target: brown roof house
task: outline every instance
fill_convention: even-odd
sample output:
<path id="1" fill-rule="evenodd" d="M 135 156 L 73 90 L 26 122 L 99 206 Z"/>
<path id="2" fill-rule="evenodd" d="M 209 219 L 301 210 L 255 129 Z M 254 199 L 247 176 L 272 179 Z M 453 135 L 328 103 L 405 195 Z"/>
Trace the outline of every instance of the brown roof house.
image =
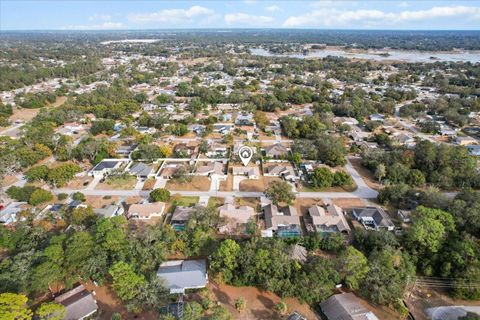
<path id="1" fill-rule="evenodd" d="M 343 210 L 339 207 L 332 204 L 327 204 L 326 208 L 319 206 L 314 206 L 309 208 L 308 212 L 311 218 L 316 232 L 323 233 L 340 232 L 349 233 L 351 230 L 345 217 Z"/>
<path id="2" fill-rule="evenodd" d="M 161 202 L 154 202 L 156 203 L 133 204 L 129 207 L 128 212 L 128 218 L 135 219 L 149 219 L 153 217 L 160 217 L 164 213 L 165 207 L 165 203 Z"/>
<path id="3" fill-rule="evenodd" d="M 170 223 L 173 227 L 175 230 L 180 231 L 185 229 L 185 226 L 188 221 L 193 213 L 195 209 L 194 207 L 178 206 L 177 206 L 174 211 L 172 215 Z"/>
<path id="4" fill-rule="evenodd" d="M 323 314 L 327 320 L 379 320 L 375 314 L 371 311 L 366 308 L 356 296 L 352 293 L 344 293 L 338 294 L 332 296 L 325 301 L 320 303 L 320 307 Z"/>
<path id="5" fill-rule="evenodd" d="M 224 218 L 226 222 L 219 230 L 222 233 L 232 233 L 242 228 L 249 222 L 250 218 L 255 216 L 255 212 L 254 208 L 247 206 L 243 206 L 237 207 L 231 203 L 227 203 L 222 206 L 218 208 L 220 217 Z"/>
<path id="6" fill-rule="evenodd" d="M 262 231 L 262 236 L 267 237 L 272 237 L 274 234 L 279 237 L 294 237 L 301 236 L 302 232 L 301 233 L 300 219 L 294 206 L 290 206 L 279 209 L 276 205 L 272 204 L 268 204 L 262 208 L 264 214 L 265 224 L 265 230 Z"/>
<path id="7" fill-rule="evenodd" d="M 77 287 L 55 298 L 55 302 L 64 306 L 66 313 L 64 320 L 80 320 L 85 319 L 93 314 L 97 311 L 98 307 L 96 302 L 92 295 L 85 289 L 83 285 Z"/>

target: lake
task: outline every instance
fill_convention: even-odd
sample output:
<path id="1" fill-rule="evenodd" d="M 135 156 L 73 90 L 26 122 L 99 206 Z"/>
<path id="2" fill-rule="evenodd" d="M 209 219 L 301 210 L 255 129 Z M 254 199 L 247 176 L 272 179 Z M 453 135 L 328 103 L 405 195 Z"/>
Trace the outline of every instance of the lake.
<path id="1" fill-rule="evenodd" d="M 328 56 L 334 56 L 367 60 L 382 61 L 400 61 L 414 63 L 431 63 L 439 61 L 444 62 L 465 62 L 480 63 L 480 51 L 465 51 L 439 52 L 417 51 L 387 50 L 382 50 L 358 52 L 352 52 L 344 50 L 340 48 L 325 48 L 327 49 L 310 51 L 305 55 L 300 53 L 278 54 L 274 54 L 263 48 L 251 48 L 250 51 L 252 55 L 271 57 L 269 56 L 296 58 L 302 59 L 309 58 L 324 58 Z M 435 60 L 431 58 L 435 56 Z M 381 55 L 388 53 L 388 55 Z"/>

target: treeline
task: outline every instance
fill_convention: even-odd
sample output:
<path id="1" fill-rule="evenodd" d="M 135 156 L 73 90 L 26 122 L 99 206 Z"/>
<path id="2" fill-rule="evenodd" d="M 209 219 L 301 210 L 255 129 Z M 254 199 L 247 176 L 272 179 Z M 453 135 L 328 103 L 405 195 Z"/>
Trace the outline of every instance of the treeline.
<path id="1" fill-rule="evenodd" d="M 443 189 L 462 188 L 480 188 L 480 176 L 476 168 L 476 158 L 468 153 L 467 147 L 459 146 L 453 146 L 445 144 L 436 145 L 427 140 L 417 141 L 415 148 L 411 150 L 407 150 L 403 148 L 396 148 L 391 151 L 377 150 L 365 152 L 362 158 L 362 164 L 373 172 L 378 180 L 388 184 L 407 184 L 413 186 L 423 186 L 428 183 Z"/>
<path id="2" fill-rule="evenodd" d="M 30 85 L 53 78 L 59 77 L 64 78 L 77 78 L 90 75 L 103 69 L 98 59 L 87 59 L 70 63 L 63 66 L 50 67 L 34 66 L 30 64 L 25 64 L 20 66 L 13 67 L 6 65 L 0 67 L 0 74 L 2 74 L 2 80 L 0 83 L 0 91 L 6 91 Z"/>

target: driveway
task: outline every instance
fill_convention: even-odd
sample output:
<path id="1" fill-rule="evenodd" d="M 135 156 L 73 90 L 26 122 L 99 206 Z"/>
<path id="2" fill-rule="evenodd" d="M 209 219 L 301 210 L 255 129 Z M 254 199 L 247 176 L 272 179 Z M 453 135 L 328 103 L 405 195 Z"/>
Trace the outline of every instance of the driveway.
<path id="1" fill-rule="evenodd" d="M 239 191 L 239 188 L 240 182 L 248 178 L 244 176 L 233 176 L 233 185 L 232 190 L 235 191 Z"/>

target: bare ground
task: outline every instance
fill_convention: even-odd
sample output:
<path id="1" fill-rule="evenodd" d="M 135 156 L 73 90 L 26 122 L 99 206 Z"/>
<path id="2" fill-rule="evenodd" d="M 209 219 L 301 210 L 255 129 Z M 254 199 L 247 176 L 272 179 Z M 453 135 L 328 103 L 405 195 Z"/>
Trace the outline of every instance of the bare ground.
<path id="1" fill-rule="evenodd" d="M 166 188 L 170 190 L 181 191 L 209 191 L 211 182 L 208 177 L 202 176 L 194 176 L 191 182 L 183 183 L 179 183 L 173 180 L 171 180 L 167 181 Z"/>

